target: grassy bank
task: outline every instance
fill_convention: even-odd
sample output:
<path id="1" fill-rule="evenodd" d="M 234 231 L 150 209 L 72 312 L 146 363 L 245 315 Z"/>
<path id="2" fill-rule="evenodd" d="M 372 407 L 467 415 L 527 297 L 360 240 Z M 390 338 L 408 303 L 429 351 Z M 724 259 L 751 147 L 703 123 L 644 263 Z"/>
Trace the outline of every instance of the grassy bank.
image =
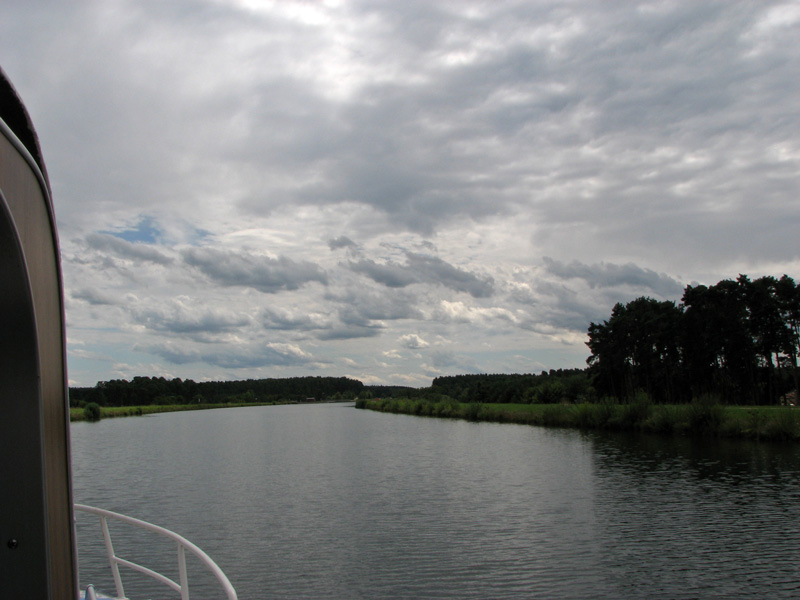
<path id="1" fill-rule="evenodd" d="M 280 403 L 273 402 L 269 403 L 231 403 L 209 404 L 165 405 L 153 405 L 118 407 L 99 407 L 99 419 L 118 417 L 137 416 L 167 412 L 199 410 L 253 406 L 275 405 Z M 87 411 L 83 408 L 70 408 L 70 421 L 76 421 L 97 420 L 87 418 Z"/>
<path id="2" fill-rule="evenodd" d="M 658 405 L 642 402 L 627 404 L 602 403 L 592 404 L 497 404 L 463 403 L 448 399 L 435 402 L 419 399 L 391 399 L 387 400 L 358 400 L 355 407 L 380 411 L 425 416 L 570 428 L 649 432 L 677 435 L 692 435 L 759 440 L 800 441 L 800 409 L 785 407 L 756 407 L 724 406 L 706 401 L 683 405 Z"/>

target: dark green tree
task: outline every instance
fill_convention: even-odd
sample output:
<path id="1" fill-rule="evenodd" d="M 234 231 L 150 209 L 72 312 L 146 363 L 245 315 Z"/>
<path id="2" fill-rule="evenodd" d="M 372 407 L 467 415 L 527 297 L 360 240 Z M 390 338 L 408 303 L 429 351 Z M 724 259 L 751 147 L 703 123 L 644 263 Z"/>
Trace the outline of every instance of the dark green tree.
<path id="1" fill-rule="evenodd" d="M 791 330 L 785 321 L 778 289 L 778 279 L 768 276 L 751 281 L 745 276 L 741 274 L 737 281 L 741 287 L 747 313 L 747 322 L 757 359 L 757 394 L 761 403 L 769 404 L 777 402 L 782 385 L 781 368 L 785 351 L 791 340 Z"/>
<path id="2" fill-rule="evenodd" d="M 679 345 L 682 316 L 682 309 L 670 301 L 660 301 L 650 298 L 642 297 L 623 305 L 618 303 L 614 308 L 610 319 L 602 324 L 592 323 L 589 328 L 589 347 L 592 354 L 587 361 L 594 378 L 594 385 L 601 394 L 609 394 L 621 399 L 632 398 L 636 391 L 643 390 L 654 400 L 662 402 L 676 402 L 683 399 L 682 382 L 681 349 Z"/>
<path id="3" fill-rule="evenodd" d="M 718 394 L 728 403 L 752 402 L 757 401 L 754 387 L 757 363 L 757 354 L 751 331 L 748 312 L 742 285 L 736 281 L 724 280 L 713 286 L 687 286 L 683 298 L 685 313 L 683 346 L 685 363 L 690 376 L 692 391 L 695 396 L 706 394 Z"/>
<path id="4" fill-rule="evenodd" d="M 800 350 L 800 288 L 790 276 L 784 274 L 776 285 L 776 293 L 783 321 L 787 330 L 783 351 L 786 363 L 791 371 L 794 391 L 797 391 L 800 384 L 798 373 L 798 354 Z"/>

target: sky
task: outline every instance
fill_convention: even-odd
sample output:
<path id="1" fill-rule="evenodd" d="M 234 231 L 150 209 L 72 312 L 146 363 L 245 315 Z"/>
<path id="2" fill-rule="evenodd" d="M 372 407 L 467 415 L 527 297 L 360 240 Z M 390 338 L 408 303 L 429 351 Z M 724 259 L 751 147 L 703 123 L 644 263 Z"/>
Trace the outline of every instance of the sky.
<path id="1" fill-rule="evenodd" d="M 800 277 L 800 3 L 779 1 L 345 1 L 311 2 L 239 0 L 4 0 L 0 6 L 0 63 L 26 104 L 38 131 L 53 193 L 64 275 L 70 385 L 84 386 L 142 375 L 203 381 L 312 375 L 353 377 L 367 384 L 428 386 L 436 376 L 469 373 L 528 373 L 586 366 L 588 325 L 608 318 L 613 305 L 642 296 L 679 302 L 686 284 L 713 284 L 740 274 Z"/>

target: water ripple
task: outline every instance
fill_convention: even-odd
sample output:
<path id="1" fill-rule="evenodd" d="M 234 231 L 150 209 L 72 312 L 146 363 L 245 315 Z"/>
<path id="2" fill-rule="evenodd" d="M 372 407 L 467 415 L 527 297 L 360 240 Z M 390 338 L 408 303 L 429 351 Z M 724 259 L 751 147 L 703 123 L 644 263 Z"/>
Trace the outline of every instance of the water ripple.
<path id="1" fill-rule="evenodd" d="M 195 541 L 220 563 L 244 598 L 421 599 L 483 598 L 796 598 L 800 582 L 797 540 L 800 533 L 800 462 L 796 452 L 779 447 L 579 433 L 510 425 L 482 424 L 371 413 L 337 405 L 243 408 L 73 425 L 76 500 L 103 506 L 166 525 Z M 92 558 L 93 546 L 87 542 L 81 559 L 86 568 L 102 568 L 102 560 Z"/>

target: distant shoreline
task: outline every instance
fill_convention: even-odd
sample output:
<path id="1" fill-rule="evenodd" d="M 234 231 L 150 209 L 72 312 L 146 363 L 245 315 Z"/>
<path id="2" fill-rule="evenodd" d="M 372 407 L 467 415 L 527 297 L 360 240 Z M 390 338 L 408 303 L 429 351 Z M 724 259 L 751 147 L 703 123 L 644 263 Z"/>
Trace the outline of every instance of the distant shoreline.
<path id="1" fill-rule="evenodd" d="M 581 404 L 519 404 L 463 403 L 448 399 L 435 402 L 422 399 L 388 399 L 384 400 L 358 400 L 355 408 L 411 415 L 462 419 L 471 421 L 509 423 L 590 430 L 624 431 L 762 441 L 800 441 L 800 409 L 789 407 L 737 406 L 724 406 L 719 404 L 697 403 L 678 405 L 662 405 L 646 403 L 616 404 L 611 403 Z"/>
<path id="2" fill-rule="evenodd" d="M 298 404 L 296 401 L 286 401 L 284 402 L 269 402 L 261 403 L 257 402 L 241 403 L 188 404 L 180 405 L 151 405 L 116 407 L 100 406 L 100 419 L 148 415 L 169 412 L 174 412 L 228 408 Z M 87 417 L 83 407 L 70 407 L 70 422 L 91 421 Z"/>

